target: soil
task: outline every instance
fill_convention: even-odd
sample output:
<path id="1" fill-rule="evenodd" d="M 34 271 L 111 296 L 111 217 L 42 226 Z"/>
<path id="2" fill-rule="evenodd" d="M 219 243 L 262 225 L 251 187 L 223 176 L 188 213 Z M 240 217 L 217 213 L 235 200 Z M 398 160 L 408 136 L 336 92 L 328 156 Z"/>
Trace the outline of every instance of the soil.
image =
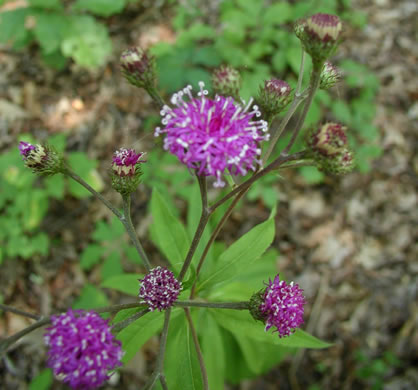
<path id="1" fill-rule="evenodd" d="M 418 99 L 416 24 L 418 6 L 414 0 L 353 0 L 354 8 L 365 11 L 368 17 L 368 26 L 362 31 L 351 29 L 339 52 L 340 57 L 353 59 L 369 66 L 380 80 L 375 123 L 379 128 L 384 152 L 368 174 L 353 173 L 341 179 L 327 178 L 324 183 L 309 187 L 294 171 L 284 172 L 285 180 L 276 183 L 281 195 L 278 207 L 277 236 L 274 244 L 280 251 L 278 270 L 304 287 L 308 301 L 305 328 L 318 337 L 332 342 L 333 346 L 325 350 L 304 350 L 289 358 L 283 364 L 264 376 L 229 388 L 239 390 L 312 389 L 371 389 L 376 375 L 362 380 L 356 372 L 361 365 L 356 357 L 361 350 L 366 357 L 366 367 L 389 351 L 401 361 L 399 365 L 390 365 L 382 374 L 384 390 L 412 390 L 418 388 L 418 315 L 417 292 L 418 257 L 417 232 L 418 221 L 417 190 L 418 155 L 417 151 Z M 125 83 L 119 72 L 118 57 L 124 48 L 157 40 L 173 41 L 173 34 L 166 22 L 170 12 L 148 1 L 145 16 L 134 6 L 121 15 L 110 18 L 108 22 L 115 48 L 114 56 L 103 71 L 87 72 L 73 64 L 59 73 L 43 66 L 35 47 L 18 53 L 7 50 L 0 51 L 0 151 L 15 148 L 18 135 L 28 131 L 41 140 L 61 131 L 69 137 L 69 150 L 80 150 L 101 161 L 106 161 L 119 145 L 134 145 L 140 151 L 154 146 L 152 135 L 143 133 L 144 119 L 157 112 L 148 96 Z M 42 228 L 54 239 L 59 239 L 62 244 L 52 249 L 50 256 L 29 261 L 6 261 L 1 265 L 0 284 L 4 302 L 28 311 L 45 315 L 70 306 L 87 279 L 92 283 L 98 276 L 85 274 L 79 267 L 78 256 L 87 243 L 95 222 L 111 214 L 95 199 L 79 201 L 67 195 L 62 202 L 53 202 Z M 0 389 L 27 389 L 27 383 L 46 365 L 41 332 L 35 332 L 20 342 L 0 362 Z M 113 377 L 109 389 L 137 389 L 149 373 L 157 340 L 153 339 L 121 374 Z M 249 203 L 234 213 L 221 234 L 225 238 L 234 237 L 243 221 L 257 221 L 260 215 L 268 215 L 268 209 L 260 202 Z M 149 192 L 143 191 L 134 199 L 133 216 L 138 233 L 144 237 L 149 221 L 145 216 Z M 0 317 L 0 337 L 6 337 L 26 327 L 32 321 L 10 313 L 2 313 Z M 117 195 L 108 187 L 103 195 L 118 203 Z M 151 244 L 144 244 L 153 258 L 155 249 Z M 98 171 L 106 179 L 106 163 Z M 55 381 L 53 389 L 65 388 Z"/>

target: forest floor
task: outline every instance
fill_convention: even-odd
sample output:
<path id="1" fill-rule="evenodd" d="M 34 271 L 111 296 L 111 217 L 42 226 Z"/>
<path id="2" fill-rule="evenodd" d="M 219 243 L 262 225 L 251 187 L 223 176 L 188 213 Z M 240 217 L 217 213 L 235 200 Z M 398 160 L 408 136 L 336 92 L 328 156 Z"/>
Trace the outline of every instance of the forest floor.
<path id="1" fill-rule="evenodd" d="M 377 98 L 377 115 L 374 123 L 379 127 L 384 152 L 368 174 L 353 173 L 341 179 L 327 178 L 324 183 L 308 186 L 296 172 L 284 172 L 284 179 L 276 184 L 279 191 L 277 234 L 274 244 L 279 251 L 278 270 L 303 285 L 308 301 L 305 328 L 318 337 L 334 344 L 327 350 L 305 350 L 288 359 L 284 364 L 264 376 L 229 388 L 238 390 L 315 389 L 369 389 L 380 377 L 384 382 L 383 390 L 412 390 L 418 387 L 418 306 L 417 302 L 418 270 L 418 204 L 417 199 L 418 147 L 418 81 L 416 76 L 418 53 L 416 38 L 417 4 L 411 0 L 355 0 L 354 6 L 367 12 L 369 22 L 364 31 L 353 30 L 341 47 L 341 55 L 368 65 L 379 78 L 381 85 Z M 119 145 L 134 145 L 142 151 L 153 146 L 153 135 L 141 133 L 141 126 L 147 116 L 156 112 L 149 98 L 126 83 L 119 74 L 118 53 L 101 73 L 86 72 L 74 66 L 59 73 L 43 66 L 33 48 L 22 53 L 0 52 L 0 101 L 8 100 L 9 105 L 0 104 L 0 115 L 9 125 L 1 130 L 0 149 L 4 151 L 15 147 L 18 135 L 27 131 L 40 138 L 62 131 L 68 136 L 70 149 L 85 151 L 91 157 L 105 162 Z M 109 217 L 109 213 L 93 199 L 79 201 L 69 196 L 58 204 L 53 204 L 44 225 L 48 233 L 60 239 L 63 245 L 53 249 L 49 258 L 37 263 L 20 261 L 6 262 L 1 266 L 0 287 L 4 302 L 34 312 L 46 313 L 68 306 L 79 293 L 87 277 L 80 268 L 77 261 L 81 250 L 87 243 L 96 220 Z M 34 376 L 44 365 L 45 355 L 39 352 L 42 347 L 41 333 L 36 333 L 17 346 L 0 365 L 0 389 L 27 389 L 28 375 Z M 113 18 L 110 26 L 115 46 L 120 50 L 148 39 L 170 39 L 172 34 L 165 24 L 160 25 L 158 12 L 147 14 L 151 24 L 144 25 L 139 18 Z M 134 379 L 143 380 L 149 373 L 149 355 L 155 345 L 149 345 L 108 389 L 137 389 Z M 243 221 L 252 221 L 269 211 L 261 202 L 248 202 L 234 214 L 220 235 L 233 238 Z M 148 192 L 138 193 L 133 210 L 137 231 L 143 236 L 150 219 L 145 217 Z M 0 337 L 10 335 L 28 325 L 28 320 L 9 313 L 0 315 Z M 363 380 L 357 373 L 362 366 L 370 367 L 389 351 L 401 364 L 392 364 Z M 45 282 L 41 285 L 30 282 L 31 274 L 40 275 Z M 103 191 L 107 197 L 117 202 L 117 195 L 109 188 Z M 106 178 L 106 163 L 98 171 Z M 362 353 L 365 359 L 362 364 L 359 357 Z M 93 282 L 94 274 L 87 276 Z M 57 383 L 52 388 L 61 389 Z"/>

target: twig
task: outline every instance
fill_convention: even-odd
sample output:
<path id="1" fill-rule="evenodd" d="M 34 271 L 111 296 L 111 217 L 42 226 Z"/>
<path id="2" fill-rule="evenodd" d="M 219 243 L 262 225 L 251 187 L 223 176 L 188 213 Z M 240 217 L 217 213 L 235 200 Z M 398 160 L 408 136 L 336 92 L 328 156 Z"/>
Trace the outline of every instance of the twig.
<path id="1" fill-rule="evenodd" d="M 249 188 L 245 188 L 240 192 L 238 193 L 217 225 L 215 229 L 212 233 L 206 245 L 199 261 L 198 265 L 196 269 L 196 277 L 191 290 L 190 299 L 194 296 L 199 274 L 209 251 L 212 245 L 226 221 L 228 219 L 234 208 L 241 198 L 245 195 Z"/>
<path id="2" fill-rule="evenodd" d="M 126 327 L 149 312 L 148 308 L 145 309 L 136 313 L 124 320 L 120 322 L 119 322 L 112 327 L 112 331 L 113 333 L 117 333 Z"/>
<path id="3" fill-rule="evenodd" d="M 289 155 L 282 155 L 278 157 L 272 162 L 263 169 L 260 170 L 256 173 L 250 178 L 238 186 L 229 193 L 212 205 L 209 209 L 209 213 L 213 213 L 216 209 L 228 200 L 243 190 L 248 188 L 256 181 L 270 172 L 280 167 L 281 165 L 290 161 L 301 160 L 305 157 L 306 153 L 304 150 L 300 152 Z"/>
<path id="4" fill-rule="evenodd" d="M 86 182 L 69 168 L 67 167 L 64 174 L 68 175 L 70 177 L 84 187 L 97 198 L 116 215 L 119 219 L 123 219 L 123 215 L 119 212 L 119 210 L 113 206 L 113 204 L 96 191 Z"/>
<path id="5" fill-rule="evenodd" d="M 266 163 L 269 157 L 273 151 L 276 144 L 280 137 L 283 133 L 287 124 L 293 115 L 296 111 L 301 102 L 306 98 L 306 94 L 301 92 L 304 70 L 305 52 L 302 47 L 302 53 L 297 85 L 296 89 L 292 103 L 286 113 L 279 126 L 273 135 L 266 153 L 263 158 L 263 164 Z"/>
<path id="6" fill-rule="evenodd" d="M 243 302 L 209 302 L 193 300 L 186 300 L 180 301 L 175 302 L 175 306 L 184 307 L 199 307 L 219 309 L 247 310 L 249 307 L 249 302 L 241 301 Z"/>
<path id="7" fill-rule="evenodd" d="M 192 260 L 203 233 L 208 221 L 211 214 L 208 209 L 207 196 L 207 190 L 206 177 L 202 176 L 197 176 L 198 181 L 201 195 L 202 203 L 202 207 L 201 216 L 192 241 L 191 245 L 187 254 L 181 270 L 177 279 L 181 282 L 185 276 L 185 275 Z"/>
<path id="8" fill-rule="evenodd" d="M 0 305 L 0 310 L 6 311 L 9 312 L 33 319 L 35 320 L 39 320 L 41 317 L 37 315 L 21 310 L 7 305 L 1 304 Z"/>
<path id="9" fill-rule="evenodd" d="M 153 373 L 147 382 L 142 390 L 151 390 L 158 378 L 160 378 L 163 372 L 165 352 L 168 332 L 171 310 L 170 308 L 165 311 L 165 318 L 163 328 L 161 335 L 159 351 L 157 358 L 156 367 Z M 166 379 L 164 377 L 163 381 Z"/>
<path id="10" fill-rule="evenodd" d="M 295 142 L 299 133 L 301 130 L 306 117 L 314 97 L 315 93 L 318 88 L 320 82 L 320 78 L 321 72 L 322 67 L 313 70 L 311 76 L 309 90 L 307 98 L 304 105 L 302 113 L 298 119 L 293 133 L 290 142 L 282 152 L 281 155 L 287 155 Z"/>
<path id="11" fill-rule="evenodd" d="M 122 195 L 123 202 L 124 216 L 125 217 L 123 223 L 131 240 L 135 247 L 147 270 L 149 272 L 151 268 L 150 262 L 139 240 L 134 227 L 132 223 L 131 216 L 131 195 Z"/>
<path id="12" fill-rule="evenodd" d="M 203 387 L 204 390 L 209 390 L 209 388 L 207 372 L 204 361 L 200 346 L 198 339 L 197 333 L 195 328 L 190 314 L 190 310 L 188 308 L 184 308 L 184 309 L 190 328 L 198 359 L 201 372 L 202 375 Z"/>

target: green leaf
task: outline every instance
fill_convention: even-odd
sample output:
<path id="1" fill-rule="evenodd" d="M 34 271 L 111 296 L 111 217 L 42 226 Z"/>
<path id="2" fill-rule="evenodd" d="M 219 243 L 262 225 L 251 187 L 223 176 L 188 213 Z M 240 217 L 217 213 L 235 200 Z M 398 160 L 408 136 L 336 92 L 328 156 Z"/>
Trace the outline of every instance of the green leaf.
<path id="1" fill-rule="evenodd" d="M 236 276 L 241 270 L 246 268 L 260 257 L 267 249 L 271 244 L 274 238 L 275 228 L 274 219 L 271 218 L 266 221 L 256 226 L 228 248 L 220 257 L 216 263 L 216 268 L 204 277 L 198 286 L 199 290 L 207 289 L 219 283 L 228 281 Z"/>
<path id="2" fill-rule="evenodd" d="M 34 252 L 37 253 L 41 254 L 45 256 L 48 254 L 49 248 L 49 239 L 48 235 L 42 232 L 37 234 L 31 238 L 30 243 Z"/>
<path id="3" fill-rule="evenodd" d="M 109 254 L 105 259 L 102 266 L 101 273 L 102 279 L 106 279 L 114 275 L 119 275 L 123 273 L 123 269 L 121 264 L 120 253 L 117 251 L 115 251 Z"/>
<path id="4" fill-rule="evenodd" d="M 27 35 L 27 31 L 24 25 L 28 10 L 27 8 L 17 8 L 17 9 L 0 13 L 0 42 L 13 44 L 19 41 L 24 41 Z"/>
<path id="5" fill-rule="evenodd" d="M 192 63 L 202 65 L 213 67 L 220 65 L 221 61 L 221 59 L 216 49 L 212 46 L 205 46 L 197 49 L 194 54 L 192 58 Z"/>
<path id="6" fill-rule="evenodd" d="M 203 318 L 198 320 L 203 324 L 197 328 L 200 329 L 205 329 L 200 332 L 201 342 L 201 347 L 208 376 L 209 386 L 211 390 L 224 390 L 225 374 L 226 365 L 223 341 L 222 339 L 221 330 L 216 322 L 208 310 L 205 310 L 202 315 Z"/>
<path id="7" fill-rule="evenodd" d="M 90 284 L 85 284 L 82 290 L 80 296 L 76 300 L 73 305 L 73 309 L 91 309 L 99 307 L 103 307 L 109 305 L 108 300 L 105 294 L 94 286 Z"/>
<path id="8" fill-rule="evenodd" d="M 196 352 L 195 346 L 193 343 L 190 327 L 183 314 L 174 319 L 171 319 L 170 323 L 165 360 L 165 371 L 168 388 L 172 389 L 193 390 L 203 390 L 202 378 Z M 176 362 L 176 364 L 171 363 Z"/>
<path id="9" fill-rule="evenodd" d="M 138 279 L 142 279 L 144 274 L 122 274 L 109 277 L 102 282 L 101 287 L 105 288 L 109 288 L 134 296 L 138 296 L 140 284 Z"/>
<path id="10" fill-rule="evenodd" d="M 80 257 L 80 267 L 84 270 L 89 270 L 95 265 L 99 263 L 105 249 L 101 246 L 96 244 L 90 244 L 85 248 Z"/>
<path id="11" fill-rule="evenodd" d="M 125 6 L 125 0 L 78 0 L 73 4 L 74 10 L 86 10 L 91 12 L 97 15 L 106 17 L 121 12 Z"/>
<path id="12" fill-rule="evenodd" d="M 53 381 L 53 377 L 52 370 L 48 368 L 43 370 L 33 379 L 29 385 L 29 390 L 46 390 L 50 389 L 51 386 Z"/>
<path id="13" fill-rule="evenodd" d="M 292 20 L 292 10 L 291 5 L 286 2 L 281 2 L 268 7 L 263 17 L 263 24 L 270 24 L 277 25 Z"/>
<path id="14" fill-rule="evenodd" d="M 60 13 L 46 12 L 39 12 L 35 14 L 36 23 L 33 32 L 41 47 L 44 54 L 47 55 L 59 49 L 61 43 L 68 29 L 69 21 L 65 15 Z"/>
<path id="15" fill-rule="evenodd" d="M 161 330 L 164 319 L 164 314 L 157 311 L 148 313 L 131 324 L 119 332 L 116 338 L 122 342 L 122 348 L 125 353 L 122 361 L 125 365 L 130 359 L 132 359 L 137 352 L 148 339 Z"/>
<path id="16" fill-rule="evenodd" d="M 213 310 L 215 318 L 219 325 L 233 333 L 242 334 L 246 335 L 255 341 L 266 342 L 278 345 L 295 348 L 308 348 L 317 349 L 330 347 L 331 344 L 324 342 L 298 328 L 295 333 L 288 337 L 280 338 L 271 331 L 267 332 L 264 331 L 265 326 L 262 322 L 254 320 L 247 311 L 237 311 L 216 309 L 218 310 Z"/>
<path id="17" fill-rule="evenodd" d="M 337 100 L 332 103 L 331 109 L 333 113 L 336 118 L 337 119 L 343 123 L 348 124 L 351 122 L 351 117 L 352 117 L 349 105 L 345 102 L 340 100 Z"/>
<path id="18" fill-rule="evenodd" d="M 96 68 L 105 64 L 107 57 L 111 54 L 112 48 L 112 43 L 109 37 L 108 32 L 105 26 L 97 22 L 93 17 L 86 15 L 78 15 L 71 18 L 70 23 L 69 30 L 67 35 L 61 44 L 61 48 L 64 55 L 71 57 L 80 65 L 89 68 Z"/>
<path id="19" fill-rule="evenodd" d="M 61 175 L 53 175 L 55 176 L 48 177 L 44 179 L 45 191 L 48 196 L 58 199 L 63 199 L 65 190 L 65 184 L 64 177 Z"/>
<path id="20" fill-rule="evenodd" d="M 316 168 L 317 167 L 311 166 L 300 167 L 299 171 L 304 178 L 308 184 L 317 184 L 323 182 L 325 175 Z"/>
<path id="21" fill-rule="evenodd" d="M 93 239 L 99 242 L 109 242 L 114 241 L 120 239 L 124 235 L 125 231 L 123 226 L 117 217 L 113 217 L 110 223 L 103 221 L 99 221 L 97 222 L 95 230 L 92 235 Z"/>
<path id="22" fill-rule="evenodd" d="M 43 219 L 48 209 L 48 201 L 47 194 L 42 190 L 37 190 L 35 189 L 26 195 L 28 195 L 28 199 L 25 199 L 20 206 L 21 206 L 21 210 L 26 210 L 25 214 L 24 225 L 23 224 L 24 230 L 31 230 L 39 226 Z M 23 198 L 18 198 L 21 199 L 23 200 Z"/>
<path id="23" fill-rule="evenodd" d="M 153 220 L 152 228 L 154 233 L 155 233 L 156 243 L 168 260 L 175 268 L 179 268 L 185 258 L 189 245 L 189 239 L 182 223 L 172 215 L 166 203 L 158 191 L 155 188 L 152 193 L 151 204 L 151 213 Z"/>

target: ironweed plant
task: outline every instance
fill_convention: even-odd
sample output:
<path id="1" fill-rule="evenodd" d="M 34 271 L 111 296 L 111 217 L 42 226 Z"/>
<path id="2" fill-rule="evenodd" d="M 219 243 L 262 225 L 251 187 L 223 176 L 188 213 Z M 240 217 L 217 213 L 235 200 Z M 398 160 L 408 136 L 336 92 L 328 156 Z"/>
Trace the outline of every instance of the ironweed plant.
<path id="1" fill-rule="evenodd" d="M 347 140 L 346 127 L 338 123 L 323 123 L 309 130 L 305 136 L 306 148 L 294 153 L 290 152 L 301 131 L 317 88 L 331 88 L 341 78 L 338 70 L 328 62 L 339 44 L 342 25 L 336 15 L 316 14 L 297 23 L 294 29 L 303 51 L 297 87 L 293 91 L 286 81 L 276 79 L 266 80 L 255 99 L 245 101 L 240 98 L 240 73 L 227 65 L 213 72 L 214 97 L 210 95 L 201 81 L 197 93 L 190 84 L 172 96 L 168 105 L 157 90 L 157 77 L 154 58 L 146 51 L 138 48 L 129 49 L 121 55 L 121 68 L 126 79 L 136 87 L 145 89 L 160 108 L 161 125 L 155 129 L 155 136 L 163 140 L 163 148 L 185 165 L 198 184 L 199 195 L 189 207 L 193 210 L 191 221 L 194 227 L 191 241 L 181 222 L 174 216 L 158 191 L 153 191 L 151 209 L 154 224 L 150 234 L 167 259 L 167 267 L 153 265 L 139 240 L 131 220 L 131 195 L 137 189 L 147 162 L 143 153 L 130 148 L 121 148 L 112 155 L 111 185 L 122 196 L 123 208 L 122 212 L 73 171 L 62 155 L 50 146 L 21 142 L 19 148 L 26 166 L 41 175 L 63 174 L 81 184 L 108 207 L 124 226 L 147 272 L 142 275 L 133 275 L 136 299 L 131 302 L 90 310 L 71 310 L 44 318 L 3 304 L 0 308 L 36 320 L 32 325 L 2 341 L 0 347 L 3 354 L 14 343 L 37 328 L 47 326 L 44 339 L 49 352 L 47 364 L 57 378 L 75 389 L 92 389 L 102 386 L 116 369 L 131 359 L 148 338 L 161 331 L 159 347 L 154 370 L 142 389 L 222 389 L 225 380 L 235 382 L 244 377 L 267 370 L 290 350 L 296 348 L 323 348 L 329 345 L 299 329 L 303 323 L 305 299 L 302 286 L 270 274 L 257 259 L 266 257 L 274 236 L 274 209 L 269 219 L 255 227 L 227 248 L 214 242 L 234 208 L 258 180 L 279 170 L 304 165 L 315 165 L 323 172 L 335 175 L 344 174 L 352 169 L 354 162 Z M 313 65 L 309 85 L 303 88 L 304 61 L 306 54 L 311 56 Z M 291 133 L 290 141 L 278 155 L 273 155 L 276 143 L 285 130 Z M 129 290 L 126 277 L 120 276 L 104 285 L 122 291 Z M 210 202 L 208 191 L 209 185 L 229 190 Z M 212 231 L 208 231 L 208 223 L 218 210 L 223 210 Z M 287 125 L 301 104 L 302 108 L 292 129 Z M 101 318 L 101 313 L 114 313 L 112 320 Z M 283 111 L 285 116 L 279 121 L 273 121 Z"/>

